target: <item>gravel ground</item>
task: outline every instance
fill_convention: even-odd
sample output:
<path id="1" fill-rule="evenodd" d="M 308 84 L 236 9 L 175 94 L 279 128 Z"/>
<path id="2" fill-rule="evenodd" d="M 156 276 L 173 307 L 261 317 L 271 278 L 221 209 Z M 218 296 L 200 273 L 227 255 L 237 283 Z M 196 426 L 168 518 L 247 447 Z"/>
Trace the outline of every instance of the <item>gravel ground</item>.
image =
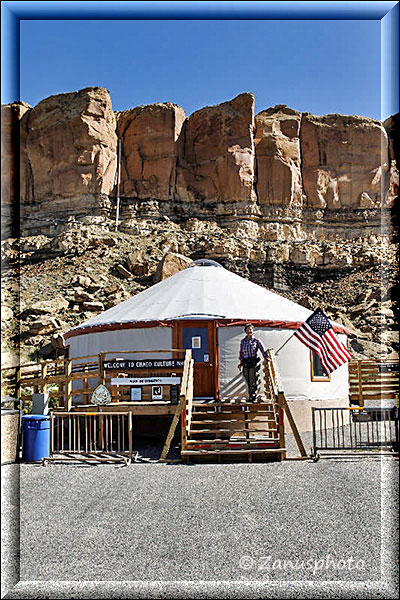
<path id="1" fill-rule="evenodd" d="M 19 580 L 19 584 L 7 594 L 6 598 L 96 598 L 227 597 L 326 598 L 334 597 L 369 598 L 394 598 L 397 494 L 395 489 L 397 460 L 391 457 L 352 457 L 325 457 L 318 461 L 286 461 L 282 463 L 168 464 L 137 462 L 129 466 L 52 464 L 47 467 L 25 464 L 4 466 L 5 490 L 3 505 L 5 521 L 14 521 L 15 527 L 5 527 L 2 537 L 11 550 L 4 558 L 8 573 L 2 584 L 6 590 Z M 290 456 L 296 453 L 292 435 L 286 438 Z M 20 573 L 14 569 L 18 557 L 17 538 L 20 542 Z M 302 434 L 306 450 L 311 446 L 310 434 Z M 17 514 L 19 485 L 20 489 L 20 531 Z M 143 447 L 141 453 L 144 458 L 147 450 Z"/>

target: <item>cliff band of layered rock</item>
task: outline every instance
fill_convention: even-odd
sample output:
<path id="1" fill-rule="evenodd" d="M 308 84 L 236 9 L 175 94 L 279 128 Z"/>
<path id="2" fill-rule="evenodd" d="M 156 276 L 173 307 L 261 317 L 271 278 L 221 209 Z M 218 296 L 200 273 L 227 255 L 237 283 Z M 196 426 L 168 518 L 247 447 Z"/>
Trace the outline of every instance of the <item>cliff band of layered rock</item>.
<path id="1" fill-rule="evenodd" d="M 336 115 L 315 116 L 278 105 L 254 115 L 254 96 L 249 93 L 241 94 L 229 102 L 201 109 L 186 117 L 182 108 L 168 102 L 139 107 L 114 114 L 108 90 L 96 87 L 49 97 L 33 108 L 22 102 L 2 107 L 2 209 L 21 203 L 21 235 L 55 234 L 68 218 L 95 215 L 114 216 L 117 191 L 117 139 L 121 140 L 120 220 L 125 228 L 137 217 L 159 218 L 162 214 L 182 220 L 189 218 L 211 219 L 232 230 L 244 231 L 262 240 L 312 240 L 360 238 L 368 245 L 368 236 L 379 236 L 390 231 L 390 213 L 398 192 L 397 115 L 383 123 L 366 117 Z"/>
<path id="2" fill-rule="evenodd" d="M 122 197 L 143 199 L 154 198 L 163 201 L 169 201 L 172 197 L 176 171 L 176 144 L 184 121 L 186 117 L 183 109 L 176 105 L 169 103 L 160 103 L 147 106 L 141 106 L 118 114 L 117 119 L 118 127 L 117 131 L 122 143 L 121 162 L 121 176 L 120 193 Z"/>

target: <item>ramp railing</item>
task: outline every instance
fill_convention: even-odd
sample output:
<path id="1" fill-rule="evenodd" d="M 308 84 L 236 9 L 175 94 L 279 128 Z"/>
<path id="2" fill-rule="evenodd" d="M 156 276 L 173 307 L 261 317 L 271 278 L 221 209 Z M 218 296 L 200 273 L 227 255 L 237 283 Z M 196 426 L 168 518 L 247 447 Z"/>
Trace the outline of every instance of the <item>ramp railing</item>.
<path id="1" fill-rule="evenodd" d="M 102 456 L 106 459 L 111 456 L 127 457 L 130 461 L 132 457 L 133 442 L 132 437 L 132 415 L 131 411 L 121 412 L 56 412 L 50 411 L 50 452 L 51 458 L 55 455 Z"/>
<path id="2" fill-rule="evenodd" d="M 341 451 L 370 452 L 383 451 L 398 452 L 399 444 L 399 416 L 397 407 L 387 408 L 376 408 L 366 409 L 341 407 L 333 408 L 318 408 L 312 407 L 313 442 L 312 453 L 314 460 L 318 460 L 320 451 L 331 453 Z"/>

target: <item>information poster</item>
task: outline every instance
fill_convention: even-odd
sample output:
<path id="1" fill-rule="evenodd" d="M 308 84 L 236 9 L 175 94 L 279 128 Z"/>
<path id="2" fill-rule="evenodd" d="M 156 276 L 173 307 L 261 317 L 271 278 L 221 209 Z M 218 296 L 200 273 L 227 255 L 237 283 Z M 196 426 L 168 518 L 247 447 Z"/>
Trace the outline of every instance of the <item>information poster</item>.
<path id="1" fill-rule="evenodd" d="M 141 387 L 131 387 L 130 390 L 130 400 L 133 401 L 141 401 L 142 399 L 142 391 Z"/>
<path id="2" fill-rule="evenodd" d="M 199 336 L 195 336 L 193 337 L 192 338 L 192 349 L 200 349 L 201 347 L 201 337 Z"/>

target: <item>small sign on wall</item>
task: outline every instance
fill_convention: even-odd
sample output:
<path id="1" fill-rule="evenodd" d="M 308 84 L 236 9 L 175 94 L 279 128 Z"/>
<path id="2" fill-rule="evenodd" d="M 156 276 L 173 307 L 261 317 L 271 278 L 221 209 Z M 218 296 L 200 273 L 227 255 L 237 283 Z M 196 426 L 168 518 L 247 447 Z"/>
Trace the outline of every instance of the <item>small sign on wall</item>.
<path id="1" fill-rule="evenodd" d="M 163 396 L 163 390 L 162 386 L 152 386 L 152 400 L 162 400 Z"/>
<path id="2" fill-rule="evenodd" d="M 141 401 L 142 399 L 142 391 L 141 387 L 131 387 L 130 390 L 130 400 L 133 401 Z"/>
<path id="3" fill-rule="evenodd" d="M 196 336 L 192 337 L 192 349 L 200 349 L 201 347 L 201 336 Z"/>

